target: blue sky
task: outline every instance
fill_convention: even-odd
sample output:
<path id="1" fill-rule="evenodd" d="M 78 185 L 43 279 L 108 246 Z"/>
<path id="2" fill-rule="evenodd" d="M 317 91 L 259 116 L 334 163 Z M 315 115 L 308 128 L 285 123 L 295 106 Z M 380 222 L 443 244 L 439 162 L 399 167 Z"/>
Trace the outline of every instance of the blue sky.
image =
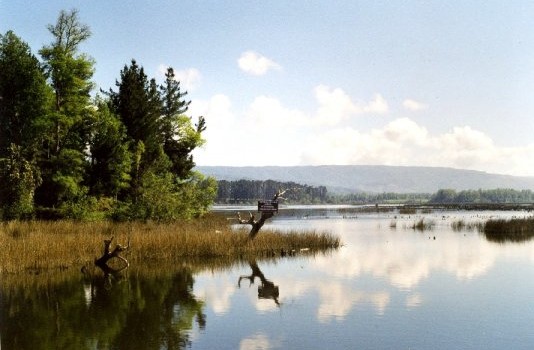
<path id="1" fill-rule="evenodd" d="M 529 1 L 249 1 L 70 1 L 52 0 L 46 1 L 0 0 L 0 33 L 12 30 L 32 47 L 34 53 L 53 39 L 45 26 L 55 23 L 60 10 L 78 9 L 81 21 L 91 27 L 93 35 L 81 48 L 96 61 L 94 82 L 105 91 L 113 86 L 122 68 L 133 58 L 144 67 L 147 74 L 161 81 L 166 66 L 173 66 L 192 103 L 189 113 L 194 119 L 203 114 L 207 119 L 206 145 L 194 153 L 198 165 L 277 165 L 364 164 L 443 166 L 507 174 L 534 176 L 534 12 L 534 4 Z"/>

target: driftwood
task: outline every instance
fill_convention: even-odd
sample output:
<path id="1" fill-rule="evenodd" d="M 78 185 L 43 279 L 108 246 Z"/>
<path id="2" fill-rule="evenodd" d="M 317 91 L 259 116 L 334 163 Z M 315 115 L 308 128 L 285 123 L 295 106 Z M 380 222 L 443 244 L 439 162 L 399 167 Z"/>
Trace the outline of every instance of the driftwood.
<path id="1" fill-rule="evenodd" d="M 249 212 L 249 219 L 243 219 L 239 212 L 237 214 L 237 219 L 240 224 L 248 224 L 252 226 L 251 230 L 249 233 L 249 239 L 253 240 L 267 219 L 268 219 L 274 216 L 274 212 L 261 212 L 259 219 L 256 219 L 254 215 Z M 273 197 L 273 201 L 277 201 L 280 199 L 286 199 L 282 195 L 288 190 L 279 190 Z"/>
<path id="2" fill-rule="evenodd" d="M 129 267 L 129 263 L 127 259 L 122 256 L 121 257 L 121 253 L 129 249 L 130 245 L 130 241 L 128 240 L 128 246 L 123 246 L 119 244 L 116 244 L 113 250 L 109 249 L 114 238 L 113 236 L 109 239 L 104 241 L 104 248 L 103 255 L 99 258 L 95 259 L 95 265 L 102 269 L 105 273 L 109 273 L 114 274 L 125 269 Z M 124 262 L 123 266 L 119 268 L 113 268 L 108 265 L 108 261 L 113 258 L 116 258 Z"/>
<path id="3" fill-rule="evenodd" d="M 249 261 L 249 265 L 252 270 L 252 275 L 243 275 L 239 277 L 238 282 L 238 288 L 240 288 L 241 280 L 245 279 L 249 280 L 249 288 L 254 282 L 256 277 L 260 278 L 261 283 L 258 287 L 258 299 L 272 299 L 278 307 L 280 304 L 278 300 L 279 294 L 279 287 L 275 285 L 272 281 L 267 280 L 262 272 L 259 268 L 255 260 L 252 261 Z"/>

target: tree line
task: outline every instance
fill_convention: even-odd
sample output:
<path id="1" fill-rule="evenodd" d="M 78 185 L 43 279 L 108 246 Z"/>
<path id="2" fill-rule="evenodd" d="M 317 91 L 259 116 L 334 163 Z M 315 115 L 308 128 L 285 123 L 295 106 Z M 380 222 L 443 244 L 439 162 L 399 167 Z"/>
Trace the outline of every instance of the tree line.
<path id="1" fill-rule="evenodd" d="M 489 189 L 467 190 L 457 191 L 453 189 L 441 189 L 430 197 L 429 202 L 434 203 L 504 203 L 534 203 L 534 192 L 530 190 L 498 189 Z"/>
<path id="2" fill-rule="evenodd" d="M 330 193 L 325 186 L 312 186 L 300 184 L 293 182 L 282 182 L 270 180 L 241 180 L 232 181 L 222 180 L 218 181 L 218 189 L 215 203 L 225 204 L 254 203 L 258 200 L 271 198 L 279 190 L 290 189 L 284 195 L 287 203 L 300 204 L 373 204 L 379 203 L 400 204 L 453 204 L 476 203 L 534 203 L 534 192 L 530 190 L 498 189 L 489 189 L 467 190 L 441 189 L 434 193 L 398 193 L 392 192 L 374 193 L 368 192 L 346 193 Z"/>
<path id="3" fill-rule="evenodd" d="M 216 181 L 195 172 L 192 151 L 204 143 L 202 134 L 207 127 L 202 116 L 195 122 L 186 114 L 190 102 L 185 99 L 187 92 L 183 92 L 172 68 L 168 68 L 163 82 L 159 85 L 154 78 L 148 78 L 142 67 L 134 59 L 120 71 L 115 87 L 92 96 L 94 85 L 91 81 L 95 63 L 91 57 L 79 50 L 81 44 L 91 37 L 91 32 L 88 26 L 80 22 L 77 10 L 60 12 L 56 24 L 47 26 L 53 40 L 39 50 L 40 60 L 27 44 L 12 31 L 0 35 L 0 182 L 0 214 L 2 219 L 53 218 L 94 218 L 171 220 L 184 217 L 188 218 L 205 213 L 216 194 Z"/>
<path id="4" fill-rule="evenodd" d="M 322 203 L 326 203 L 328 195 L 327 190 L 325 186 L 313 186 L 298 184 L 294 182 L 282 182 L 271 180 L 261 181 L 263 180 L 243 180 L 232 181 L 222 180 L 218 181 L 218 188 L 216 202 L 222 204 L 247 203 L 254 203 L 258 200 L 266 199 L 270 199 L 280 190 L 287 190 L 283 196 L 285 198 L 284 202 L 291 203 L 307 204 Z"/>

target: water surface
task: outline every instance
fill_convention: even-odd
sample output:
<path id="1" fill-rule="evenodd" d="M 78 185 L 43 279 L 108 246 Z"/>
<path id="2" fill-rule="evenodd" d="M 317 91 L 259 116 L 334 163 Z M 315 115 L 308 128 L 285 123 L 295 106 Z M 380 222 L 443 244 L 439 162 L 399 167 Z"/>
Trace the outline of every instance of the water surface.
<path id="1" fill-rule="evenodd" d="M 454 231 L 450 225 L 456 221 L 475 222 L 494 217 L 528 216 L 527 212 L 437 212 L 402 215 L 397 212 L 358 212 L 346 207 L 300 208 L 281 212 L 267 226 L 283 230 L 308 229 L 325 230 L 340 236 L 344 245 L 339 250 L 314 256 L 299 254 L 276 259 L 243 261 L 221 267 L 195 269 L 185 264 L 168 273 L 140 274 L 129 273 L 122 280 L 89 282 L 78 276 L 61 284 L 2 288 L 1 335 L 3 349 L 43 349 L 47 348 L 82 349 L 176 349 L 181 348 L 204 349 L 393 349 L 534 349 L 534 304 L 532 296 L 534 289 L 534 242 L 496 244 L 475 231 Z M 410 228 L 421 219 L 433 223 L 431 230 L 420 231 Z"/>

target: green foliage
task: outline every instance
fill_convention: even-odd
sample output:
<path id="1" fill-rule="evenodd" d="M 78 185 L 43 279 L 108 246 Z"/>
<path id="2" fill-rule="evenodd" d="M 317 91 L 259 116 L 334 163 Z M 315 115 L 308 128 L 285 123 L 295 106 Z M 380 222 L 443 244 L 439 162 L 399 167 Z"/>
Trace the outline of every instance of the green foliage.
<path id="1" fill-rule="evenodd" d="M 197 217 L 206 214 L 209 208 L 214 201 L 217 195 L 217 182 L 215 178 L 211 177 L 206 177 L 202 174 L 198 172 L 193 172 L 191 178 L 187 181 L 180 184 L 179 189 L 180 196 L 183 200 L 182 207 L 182 211 L 185 215 L 186 218 L 191 217 Z"/>
<path id="2" fill-rule="evenodd" d="M 178 182 L 176 177 L 171 173 L 157 174 L 149 172 L 143 175 L 142 183 L 139 194 L 134 202 L 122 205 L 114 214 L 114 218 L 120 220 L 130 219 L 149 220 L 153 220 L 165 222 L 173 221 L 179 219 L 188 219 L 206 214 L 210 206 L 213 202 L 217 191 L 217 184 L 215 179 L 210 177 L 206 178 L 201 173 L 194 173 L 194 177 L 184 182 Z"/>
<path id="3" fill-rule="evenodd" d="M 48 277 L 48 281 L 34 288 L 29 288 L 19 285 L 2 286 L 2 298 L 0 302 L 0 316 L 2 320 L 2 344 L 5 349 L 141 349 L 147 348 L 176 349 L 184 349 L 191 346 L 191 334 L 194 327 L 202 329 L 206 326 L 205 304 L 193 294 L 194 279 L 191 270 L 183 268 L 166 268 L 156 275 L 147 273 L 133 273 L 127 279 L 120 275 L 115 278 L 99 275 L 85 277 L 81 284 L 79 274 L 71 274 L 61 280 Z"/>
<path id="4" fill-rule="evenodd" d="M 116 92 L 110 89 L 106 99 L 98 96 L 91 100 L 93 60 L 79 50 L 80 45 L 90 37 L 91 32 L 88 26 L 80 22 L 77 10 L 60 11 L 56 24 L 47 26 L 54 40 L 39 51 L 43 61 L 42 65 L 32 54 L 28 45 L 10 31 L 0 37 L 0 176 L 9 186 L 0 190 L 0 207 L 5 218 L 31 217 L 36 212 L 39 217 L 85 219 L 111 218 L 167 221 L 203 215 L 213 200 L 216 189 L 216 180 L 206 179 L 192 171 L 195 164 L 191 152 L 203 143 L 202 133 L 206 128 L 204 117 L 200 117 L 196 126 L 185 113 L 190 102 L 183 99 L 187 92 L 180 91 L 180 82 L 176 80 L 173 69 L 169 68 L 163 85 L 158 85 L 155 79 L 149 79 L 135 60 L 121 71 Z"/>
<path id="5" fill-rule="evenodd" d="M 46 116 L 50 92 L 38 60 L 31 52 L 29 46 L 16 36 L 13 32 L 9 31 L 4 36 L 0 35 L 0 157 L 5 157 L 12 144 L 20 146 L 28 158 L 33 160 L 40 134 L 36 125 L 38 120 Z"/>
<path id="6" fill-rule="evenodd" d="M 129 66 L 125 65 L 123 69 L 120 73 L 120 80 L 115 83 L 118 88 L 117 92 L 110 90 L 108 94 L 110 98 L 110 106 L 112 111 L 116 113 L 126 128 L 126 132 L 128 137 L 135 142 L 141 141 L 145 144 L 148 151 L 152 148 L 157 148 L 157 145 L 161 143 L 158 133 L 158 120 L 162 111 L 161 102 L 157 88 L 154 80 L 149 80 L 142 67 L 140 67 L 134 59 Z M 149 162 L 153 159 L 146 159 Z"/>
<path id="7" fill-rule="evenodd" d="M 61 11 L 55 26 L 50 25 L 48 28 L 55 39 L 51 44 L 42 48 L 40 53 L 44 61 L 44 67 L 50 79 L 55 96 L 54 113 L 50 116 L 54 129 L 50 133 L 51 138 L 50 143 L 51 151 L 55 154 L 59 153 L 63 146 L 82 150 L 85 146 L 79 136 L 71 132 L 76 125 L 82 122 L 85 108 L 89 105 L 90 98 L 89 94 L 93 86 L 90 80 L 93 74 L 93 62 L 87 55 L 78 53 L 79 44 L 89 38 L 91 33 L 88 27 L 79 22 L 77 11 L 73 10 L 69 12 Z"/>
<path id="8" fill-rule="evenodd" d="M 34 205 L 34 192 L 40 180 L 37 170 L 22 156 L 21 147 L 12 143 L 8 150 L 8 156 L 5 158 L 0 158 L 0 180 L 2 184 L 0 187 L 0 205 L 2 209 L 4 219 L 17 219 L 28 218 L 33 215 Z"/>
<path id="9" fill-rule="evenodd" d="M 111 113 L 107 105 L 101 99 L 97 98 L 96 103 L 95 118 L 95 122 L 93 126 L 93 133 L 89 144 L 91 159 L 91 163 L 89 173 L 89 179 L 92 195 L 117 197 L 124 190 L 130 187 L 132 164 L 132 155 L 129 150 L 131 144 L 126 140 L 125 127 L 116 116 Z"/>

